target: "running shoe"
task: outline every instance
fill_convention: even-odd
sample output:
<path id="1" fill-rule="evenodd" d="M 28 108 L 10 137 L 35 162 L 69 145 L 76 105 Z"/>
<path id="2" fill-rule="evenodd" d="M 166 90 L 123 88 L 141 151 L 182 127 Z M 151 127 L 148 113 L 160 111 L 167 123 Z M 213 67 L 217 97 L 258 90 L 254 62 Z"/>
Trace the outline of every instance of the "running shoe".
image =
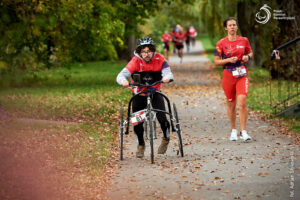
<path id="1" fill-rule="evenodd" d="M 238 137 L 237 139 L 237 130 L 236 129 L 232 129 L 232 130 L 230 138 L 231 141 L 237 141 Z"/>
<path id="2" fill-rule="evenodd" d="M 251 138 L 247 133 L 247 131 L 243 130 L 244 131 L 240 132 L 240 139 L 243 139 L 245 141 L 251 140 Z"/>

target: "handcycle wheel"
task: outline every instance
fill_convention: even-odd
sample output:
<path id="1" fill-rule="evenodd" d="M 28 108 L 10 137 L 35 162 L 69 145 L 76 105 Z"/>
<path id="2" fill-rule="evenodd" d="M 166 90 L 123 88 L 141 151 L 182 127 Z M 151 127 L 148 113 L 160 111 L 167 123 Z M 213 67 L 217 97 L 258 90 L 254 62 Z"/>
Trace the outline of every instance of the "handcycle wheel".
<path id="1" fill-rule="evenodd" d="M 157 132 L 156 129 L 157 131 L 156 126 L 157 128 L 156 124 L 156 120 L 154 116 L 156 115 L 152 115 L 153 117 L 153 123 L 154 135 L 154 139 L 157 139 Z"/>
<path id="2" fill-rule="evenodd" d="M 181 131 L 181 127 L 179 121 L 178 115 L 175 103 L 173 103 L 174 116 L 175 118 L 176 124 L 175 124 L 177 136 L 178 138 L 178 142 L 179 150 L 181 157 L 184 157 L 183 147 L 181 133 L 182 133 Z"/>
<path id="3" fill-rule="evenodd" d="M 120 120 L 119 137 L 120 135 L 120 160 L 123 160 L 123 145 L 124 129 L 124 121 L 123 116 L 124 118 L 123 114 L 124 110 L 122 105 L 121 107 Z"/>
<path id="4" fill-rule="evenodd" d="M 148 139 L 150 139 L 150 143 L 151 157 L 151 163 L 154 164 L 154 145 L 153 130 L 153 124 L 152 119 L 153 121 L 152 116 L 152 115 L 150 112 L 149 120 L 149 124 L 148 122 L 149 126 L 149 134 L 150 138 Z"/>

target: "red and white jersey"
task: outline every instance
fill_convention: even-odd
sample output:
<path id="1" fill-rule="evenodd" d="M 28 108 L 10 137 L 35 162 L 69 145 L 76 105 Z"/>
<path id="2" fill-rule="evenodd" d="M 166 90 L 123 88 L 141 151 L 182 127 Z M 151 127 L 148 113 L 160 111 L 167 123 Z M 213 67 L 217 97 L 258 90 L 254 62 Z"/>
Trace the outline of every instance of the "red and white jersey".
<path id="1" fill-rule="evenodd" d="M 175 37 L 175 44 L 178 45 L 183 45 L 185 41 L 186 36 L 185 33 L 176 32 Z"/>
<path id="2" fill-rule="evenodd" d="M 242 61 L 242 57 L 246 54 L 250 53 L 251 51 L 251 47 L 249 42 L 247 38 L 237 35 L 235 41 L 229 41 L 228 37 L 226 37 L 217 42 L 216 49 L 214 55 L 222 57 L 222 59 L 224 59 L 232 57 L 237 57 L 237 60 L 239 60 L 235 63 L 228 63 L 224 66 L 227 68 L 233 68 L 237 67 L 244 66 L 244 62 Z"/>
<path id="3" fill-rule="evenodd" d="M 197 33 L 196 29 L 192 28 L 190 28 L 189 31 L 189 37 L 195 39 L 197 35 Z"/>
<path id="4" fill-rule="evenodd" d="M 172 36 L 169 34 L 163 34 L 161 38 L 162 38 L 163 42 L 169 44 L 169 42 L 173 41 L 172 40 Z"/>
<path id="5" fill-rule="evenodd" d="M 137 56 L 134 56 L 131 60 L 126 66 L 125 68 L 132 74 L 135 72 L 154 71 L 162 71 L 162 69 L 169 67 L 168 63 L 165 60 L 164 56 L 156 52 L 154 56 L 151 61 L 151 62 L 148 63 L 146 62 L 141 58 Z M 139 87 L 137 91 L 131 90 L 135 93 L 138 92 L 146 90 L 144 89 L 146 88 Z M 152 87 L 155 87 L 158 92 L 161 88 L 161 85 L 163 84 L 158 84 L 154 86 Z"/>

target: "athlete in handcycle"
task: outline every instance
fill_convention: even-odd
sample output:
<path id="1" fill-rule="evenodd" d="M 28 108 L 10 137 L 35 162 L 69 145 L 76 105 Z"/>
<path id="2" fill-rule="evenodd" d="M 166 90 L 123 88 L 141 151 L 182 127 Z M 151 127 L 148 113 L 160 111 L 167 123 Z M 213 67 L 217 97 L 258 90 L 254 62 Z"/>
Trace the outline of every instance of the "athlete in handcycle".
<path id="1" fill-rule="evenodd" d="M 128 112 L 127 119 L 123 121 L 123 108 L 121 108 L 120 139 L 121 153 L 120 157 L 123 159 L 123 134 L 128 134 L 129 128 L 129 118 L 132 117 L 134 127 L 134 131 L 138 139 L 138 143 L 136 155 L 139 158 L 143 158 L 145 150 L 144 129 L 146 133 L 146 138 L 149 138 L 151 150 L 151 161 L 154 162 L 154 157 L 153 140 L 155 137 L 155 115 L 161 126 L 163 133 L 162 141 L 158 149 L 158 154 L 164 154 L 167 150 L 170 139 L 170 124 L 166 116 L 167 114 L 171 118 L 172 131 L 177 131 L 179 151 L 182 157 L 183 153 L 181 137 L 181 131 L 176 108 L 174 103 L 174 117 L 172 113 L 169 99 L 163 94 L 160 91 L 162 83 L 167 83 L 174 79 L 169 66 L 162 55 L 155 52 L 156 49 L 154 41 L 148 37 L 143 37 L 138 42 L 136 50 L 133 55 L 135 55 L 122 71 L 117 75 L 117 82 L 125 87 L 131 87 L 134 96 L 131 99 L 128 106 Z M 164 99 L 167 101 L 169 112 L 166 112 Z M 128 80 L 131 76 L 132 83 L 129 84 Z M 132 114 L 129 114 L 132 106 Z M 174 122 L 176 123 L 176 127 L 174 126 Z"/>

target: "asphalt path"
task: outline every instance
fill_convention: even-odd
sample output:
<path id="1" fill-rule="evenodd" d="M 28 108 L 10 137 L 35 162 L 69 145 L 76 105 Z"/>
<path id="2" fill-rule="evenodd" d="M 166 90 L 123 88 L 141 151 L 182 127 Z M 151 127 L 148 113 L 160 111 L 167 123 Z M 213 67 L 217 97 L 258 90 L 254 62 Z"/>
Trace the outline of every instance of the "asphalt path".
<path id="1" fill-rule="evenodd" d="M 292 139 L 281 133 L 279 128 L 269 122 L 264 121 L 256 114 L 250 111 L 247 126 L 248 134 L 252 137 L 252 141 L 246 142 L 239 140 L 235 142 L 229 141 L 230 127 L 226 112 L 226 102 L 218 73 L 205 55 L 201 43 L 197 42 L 195 47 L 191 47 L 188 53 L 185 48 L 182 65 L 176 53 L 168 60 L 174 75 L 175 82 L 164 86 L 162 91 L 176 104 L 180 118 L 182 129 L 185 157 L 178 156 L 178 147 L 176 134 L 172 132 L 170 145 L 165 155 L 157 155 L 157 149 L 160 143 L 162 134 L 159 132 L 159 138 L 155 140 L 155 163 L 151 165 L 149 142 L 146 140 L 146 148 L 145 157 L 141 159 L 135 157 L 137 142 L 132 130 L 125 138 L 124 161 L 117 161 L 118 166 L 115 171 L 105 198 L 112 199 L 231 199 L 300 199 L 300 187 L 299 158 L 300 154 L 299 147 L 292 144 Z"/>

